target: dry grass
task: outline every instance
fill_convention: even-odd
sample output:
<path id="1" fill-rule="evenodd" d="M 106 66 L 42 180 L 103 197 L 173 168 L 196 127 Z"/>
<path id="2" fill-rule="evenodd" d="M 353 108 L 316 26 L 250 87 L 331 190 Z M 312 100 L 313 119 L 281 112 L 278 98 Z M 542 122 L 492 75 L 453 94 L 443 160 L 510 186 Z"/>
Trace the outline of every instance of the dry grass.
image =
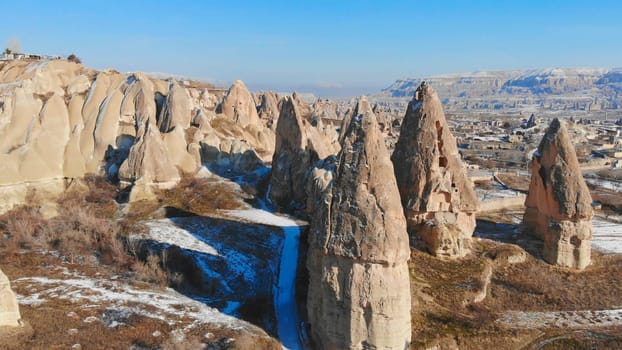
<path id="1" fill-rule="evenodd" d="M 135 278 L 141 281 L 145 282 L 162 287 L 165 287 L 168 283 L 168 277 L 166 273 L 161 266 L 161 259 L 156 255 L 152 254 L 147 257 L 146 262 L 138 261 L 138 260 L 133 263 L 131 268 L 135 275 Z"/>
<path id="2" fill-rule="evenodd" d="M 543 311 L 574 310 L 599 310 L 619 307 L 622 294 L 622 255 L 604 255 L 593 251 L 593 264 L 583 271 L 579 272 L 550 265 L 529 255 L 526 262 L 518 264 L 510 264 L 503 258 L 521 252 L 521 247 L 485 240 L 475 242 L 472 256 L 456 260 L 441 260 L 416 250 L 412 251 L 410 265 L 413 302 L 413 344 L 412 349 L 427 348 L 438 343 L 440 347 L 455 343 L 462 349 L 484 349 L 493 347 L 499 349 L 534 348 L 527 345 L 542 339 L 550 339 L 558 335 L 555 329 L 546 329 L 518 331 L 499 328 L 495 322 L 499 315 L 508 310 Z M 612 337 L 602 339 L 570 337 L 568 341 L 554 341 L 548 349 L 563 349 L 570 344 L 596 344 L 597 348 L 607 348 L 608 344 L 622 344 L 618 329 L 611 332 Z M 471 293 L 481 287 L 480 277 L 487 263 L 494 268 L 486 299 L 480 303 L 464 303 Z"/>
<path id="3" fill-rule="evenodd" d="M 90 323 L 84 322 L 86 318 L 92 316 L 99 319 L 106 311 L 105 306 L 83 307 L 68 300 L 50 299 L 40 305 L 19 305 L 22 317 L 35 331 L 9 341 L 0 340 L 0 349 L 67 349 L 76 344 L 81 344 L 82 349 L 196 349 L 223 344 L 228 344 L 225 349 L 244 349 L 273 350 L 280 349 L 278 342 L 272 338 L 262 335 L 249 333 L 244 330 L 228 329 L 218 325 L 196 324 L 183 333 L 178 330 L 190 324 L 193 320 L 181 319 L 182 324 L 170 325 L 167 321 L 134 315 L 127 320 L 125 326 L 110 328 L 98 321 Z M 32 251 L 14 255 L 0 255 L 0 265 L 10 280 L 28 276 L 41 276 L 49 278 L 66 278 L 59 266 L 92 278 L 110 279 L 115 272 L 105 266 L 72 264 L 52 255 Z M 27 295 L 32 292 L 27 285 L 13 284 L 13 290 L 20 295 Z M 133 277 L 122 275 L 127 277 L 127 283 L 135 284 Z"/>
<path id="4" fill-rule="evenodd" d="M 57 207 L 57 215 L 49 219 L 45 219 L 37 206 L 37 200 L 28 201 L 32 206 L 21 206 L 3 214 L 0 218 L 0 252 L 6 254 L 14 254 L 24 251 L 40 249 L 58 251 L 64 259 L 72 263 L 98 263 L 126 270 L 133 257 L 127 254 L 124 245 L 124 236 L 135 226 L 115 219 L 117 209 L 114 200 L 117 189 L 100 178 L 88 176 L 80 191 L 77 186 L 60 197 Z"/>
<path id="5" fill-rule="evenodd" d="M 223 182 L 214 178 L 196 178 L 186 175 L 177 186 L 171 189 L 158 190 L 156 194 L 157 200 L 146 200 L 130 203 L 129 208 L 122 218 L 133 224 L 143 220 L 160 218 L 164 217 L 213 214 L 220 209 L 229 210 L 247 208 L 246 200 L 248 196 L 234 187 L 234 184 Z"/>

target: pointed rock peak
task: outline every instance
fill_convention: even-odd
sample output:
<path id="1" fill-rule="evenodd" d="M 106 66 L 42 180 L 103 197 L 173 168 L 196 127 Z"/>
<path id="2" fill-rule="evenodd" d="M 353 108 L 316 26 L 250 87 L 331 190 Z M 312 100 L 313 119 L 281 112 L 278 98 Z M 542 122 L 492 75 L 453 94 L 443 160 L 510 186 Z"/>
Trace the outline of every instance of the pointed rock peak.
<path id="1" fill-rule="evenodd" d="M 260 122 L 255 101 L 253 96 L 241 80 L 236 80 L 228 90 L 219 107 L 218 111 L 222 113 L 239 124 L 243 128 L 250 125 L 259 126 Z"/>
<path id="2" fill-rule="evenodd" d="M 306 121 L 302 118 L 297 105 L 293 98 L 289 97 L 282 102 L 281 111 L 277 122 L 275 152 L 272 159 L 271 186 L 270 197 L 273 202 L 281 207 L 291 209 L 292 206 L 299 206 L 306 202 L 305 183 L 307 171 L 318 158 L 315 151 L 309 141 L 306 128 Z"/>
<path id="3" fill-rule="evenodd" d="M 411 304 L 407 261 L 410 256 L 410 252 L 405 220 L 391 162 L 374 114 L 365 99 L 361 98 L 347 127 L 332 180 L 327 186 L 311 221 L 307 265 L 309 273 L 309 284 L 307 308 L 312 337 L 318 349 L 406 349 L 410 342 L 412 329 L 410 316 Z"/>
<path id="4" fill-rule="evenodd" d="M 555 118 L 550 124 L 534 156 L 532 181 L 526 205 L 536 207 L 545 201 L 550 202 L 550 207 L 546 208 L 547 214 L 560 218 L 574 219 L 578 218 L 587 219 L 592 217 L 593 211 L 591 205 L 592 199 L 582 174 L 572 141 L 563 122 Z M 533 179 L 536 174 L 537 178 Z"/>
<path id="5" fill-rule="evenodd" d="M 404 217 L 393 173 L 393 167 L 375 116 L 365 99 L 360 101 L 356 109 L 361 112 L 353 117 L 344 135 L 341 151 L 338 156 L 338 166 L 335 173 L 335 183 L 333 192 L 333 232 L 331 236 L 334 240 L 327 244 L 334 247 L 334 254 L 391 263 L 408 260 L 409 252 Z M 353 232 L 345 233 L 347 227 L 358 226 Z M 349 226 L 354 220 L 360 224 Z M 343 225 L 343 230 L 334 228 Z M 348 213 L 345 218 L 341 217 L 343 213 Z M 377 220 L 383 216 L 386 220 Z M 352 244 L 344 243 L 351 240 Z"/>
<path id="6" fill-rule="evenodd" d="M 354 111 L 354 115 L 362 115 L 367 114 L 369 113 L 374 114 L 374 112 L 365 96 L 362 96 L 358 101 L 355 107 Z"/>
<path id="7" fill-rule="evenodd" d="M 553 264 L 572 267 L 580 269 L 584 268 L 590 263 L 592 228 L 591 220 L 593 216 L 592 199 L 588 188 L 582 175 L 573 144 L 564 124 L 556 118 L 550 124 L 532 160 L 532 176 L 528 194 L 525 203 L 526 209 L 523 221 L 526 232 L 544 240 L 544 249 L 543 256 L 545 260 Z"/>
<path id="8" fill-rule="evenodd" d="M 374 113 L 369 104 L 367 98 L 363 96 L 358 101 L 351 113 L 347 113 L 342 121 L 340 129 L 339 142 L 342 146 L 345 138 L 347 134 L 350 134 L 350 130 L 354 124 L 359 126 L 356 130 L 360 130 L 361 123 L 363 123 L 363 118 L 365 123 L 370 123 L 372 118 L 374 124 L 377 124 L 377 120 Z"/>
<path id="9" fill-rule="evenodd" d="M 430 87 L 425 81 L 422 81 L 420 85 L 416 90 L 413 96 L 413 101 L 417 102 L 419 101 L 423 101 L 424 97 L 429 94 L 434 93 L 435 95 L 435 90 Z"/>
<path id="10" fill-rule="evenodd" d="M 301 150 L 305 148 L 306 139 L 304 127 L 305 122 L 301 117 L 296 104 L 291 97 L 287 97 L 283 102 L 277 123 L 276 132 L 276 145 L 275 149 L 281 149 L 283 142 L 288 142 L 290 147 L 294 147 Z"/>
<path id="11" fill-rule="evenodd" d="M 452 257 L 465 256 L 469 251 L 471 238 L 475 225 L 475 213 L 478 207 L 478 201 L 472 184 L 466 175 L 455 140 L 446 121 L 441 102 L 435 90 L 423 82 L 416 91 L 413 100 L 410 102 L 403 120 L 399 138 L 392 156 L 398 186 L 408 225 L 409 233 L 418 235 L 425 241 L 429 251 L 436 255 Z"/>
<path id="12" fill-rule="evenodd" d="M 558 132 L 559 132 L 562 127 L 565 129 L 565 128 L 558 118 L 554 118 L 550 124 L 547 130 L 547 135 L 552 135 Z M 565 130 L 562 132 L 566 132 Z"/>

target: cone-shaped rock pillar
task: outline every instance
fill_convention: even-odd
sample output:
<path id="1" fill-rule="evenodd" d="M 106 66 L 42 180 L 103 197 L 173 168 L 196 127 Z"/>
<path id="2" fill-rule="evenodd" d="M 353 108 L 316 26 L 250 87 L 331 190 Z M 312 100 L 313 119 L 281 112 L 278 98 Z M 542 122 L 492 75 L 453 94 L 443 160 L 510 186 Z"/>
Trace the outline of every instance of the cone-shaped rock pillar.
<path id="1" fill-rule="evenodd" d="M 409 276 L 407 263 L 410 253 L 405 221 L 393 172 L 393 168 L 374 114 L 366 100 L 362 99 L 358 104 L 351 121 L 344 132 L 342 145 L 330 187 L 326 190 L 313 218 L 309 238 L 309 251 L 307 265 L 310 275 L 307 305 L 311 337 L 317 349 L 407 349 L 411 338 L 411 305 Z"/>
<path id="2" fill-rule="evenodd" d="M 552 121 L 532 159 L 532 177 L 527 198 L 525 202 L 526 210 L 523 221 L 525 229 L 528 233 L 544 240 L 544 249 L 543 256 L 546 261 L 552 264 L 582 269 L 590 264 L 593 210 L 591 205 L 592 199 L 589 191 L 581 172 L 573 144 L 564 125 L 557 118 Z"/>
<path id="3" fill-rule="evenodd" d="M 457 147 L 455 139 L 451 133 L 443 111 L 440 99 L 432 88 L 422 83 L 409 105 L 401 127 L 401 132 L 392 159 L 401 199 L 408 225 L 408 234 L 420 236 L 425 242 L 427 249 L 436 256 L 455 257 L 464 256 L 470 251 L 472 236 L 475 226 L 475 213 L 478 207 L 478 201 L 471 182 L 467 177 Z"/>
<path id="4" fill-rule="evenodd" d="M 298 103 L 293 98 L 289 97 L 283 101 L 276 129 L 276 139 L 275 152 L 272 159 L 272 170 L 270 182 L 270 198 L 274 203 L 283 208 L 303 208 L 307 200 L 306 188 L 308 175 L 315 163 L 331 154 L 326 146 L 326 142 L 302 116 Z"/>

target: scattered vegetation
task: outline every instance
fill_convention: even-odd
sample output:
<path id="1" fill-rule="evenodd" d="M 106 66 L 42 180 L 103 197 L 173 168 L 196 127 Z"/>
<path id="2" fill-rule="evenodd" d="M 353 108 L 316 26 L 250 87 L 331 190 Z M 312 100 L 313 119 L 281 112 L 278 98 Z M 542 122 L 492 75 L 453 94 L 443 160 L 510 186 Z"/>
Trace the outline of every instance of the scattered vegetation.
<path id="1" fill-rule="evenodd" d="M 72 53 L 67 57 L 67 61 L 72 62 L 79 64 L 83 63 L 82 62 L 81 59 L 74 54 Z"/>
<path id="2" fill-rule="evenodd" d="M 116 188 L 97 176 L 87 176 L 84 181 L 70 185 L 68 190 L 60 197 L 54 210 L 56 215 L 49 218 L 44 217 L 40 203 L 33 191 L 28 196 L 27 205 L 20 206 L 0 216 L 0 253 L 12 255 L 25 251 L 49 250 L 58 252 L 63 260 L 73 264 L 77 263 L 95 265 L 100 264 L 112 267 L 120 271 L 127 271 L 137 266 L 137 257 L 129 250 L 127 237 L 130 233 L 142 230 L 141 225 L 117 218 Z M 150 268 L 155 268 L 151 262 Z"/>
<path id="3" fill-rule="evenodd" d="M 528 255 L 526 262 L 511 264 L 504 257 L 521 253 L 523 247 L 486 240 L 475 241 L 472 256 L 455 260 L 436 259 L 416 249 L 412 250 L 410 263 L 411 285 L 413 300 L 413 348 L 429 348 L 437 344 L 442 348 L 455 344 L 462 349 L 494 348 L 498 349 L 537 348 L 524 345 L 532 343 L 537 344 L 561 336 L 559 330 L 551 329 L 525 330 L 502 329 L 495 321 L 506 310 L 542 311 L 581 310 L 599 310 L 611 308 L 619 304 L 619 297 L 622 293 L 622 258 L 618 255 L 605 255 L 593 251 L 593 264 L 581 272 L 550 265 L 540 259 Z M 590 334 L 584 338 L 577 336 L 575 331 L 563 333 L 563 338 L 550 343 L 548 349 L 564 349 L 571 344 L 594 344 L 598 346 L 619 345 L 622 341 L 617 328 L 597 339 Z M 466 302 L 475 291 L 482 287 L 481 277 L 487 264 L 493 267 L 491 281 L 487 289 L 487 297 L 480 303 Z M 521 241 L 529 241 L 523 237 Z"/>

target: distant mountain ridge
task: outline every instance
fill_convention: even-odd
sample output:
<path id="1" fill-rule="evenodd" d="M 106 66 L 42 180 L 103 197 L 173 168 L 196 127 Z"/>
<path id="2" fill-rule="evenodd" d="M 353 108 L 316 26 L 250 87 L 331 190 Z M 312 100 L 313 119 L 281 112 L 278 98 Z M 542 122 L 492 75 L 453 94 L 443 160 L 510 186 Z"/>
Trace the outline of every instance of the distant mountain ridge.
<path id="1" fill-rule="evenodd" d="M 416 78 L 400 79 L 373 97 L 380 98 L 410 98 L 421 81 L 426 81 L 436 89 L 441 97 L 446 108 L 455 110 L 464 109 L 500 109 L 524 107 L 528 106 L 553 110 L 565 110 L 569 109 L 586 110 L 622 109 L 622 68 L 550 68 L 534 70 L 483 71 L 467 73 L 437 75 L 426 78 Z"/>

